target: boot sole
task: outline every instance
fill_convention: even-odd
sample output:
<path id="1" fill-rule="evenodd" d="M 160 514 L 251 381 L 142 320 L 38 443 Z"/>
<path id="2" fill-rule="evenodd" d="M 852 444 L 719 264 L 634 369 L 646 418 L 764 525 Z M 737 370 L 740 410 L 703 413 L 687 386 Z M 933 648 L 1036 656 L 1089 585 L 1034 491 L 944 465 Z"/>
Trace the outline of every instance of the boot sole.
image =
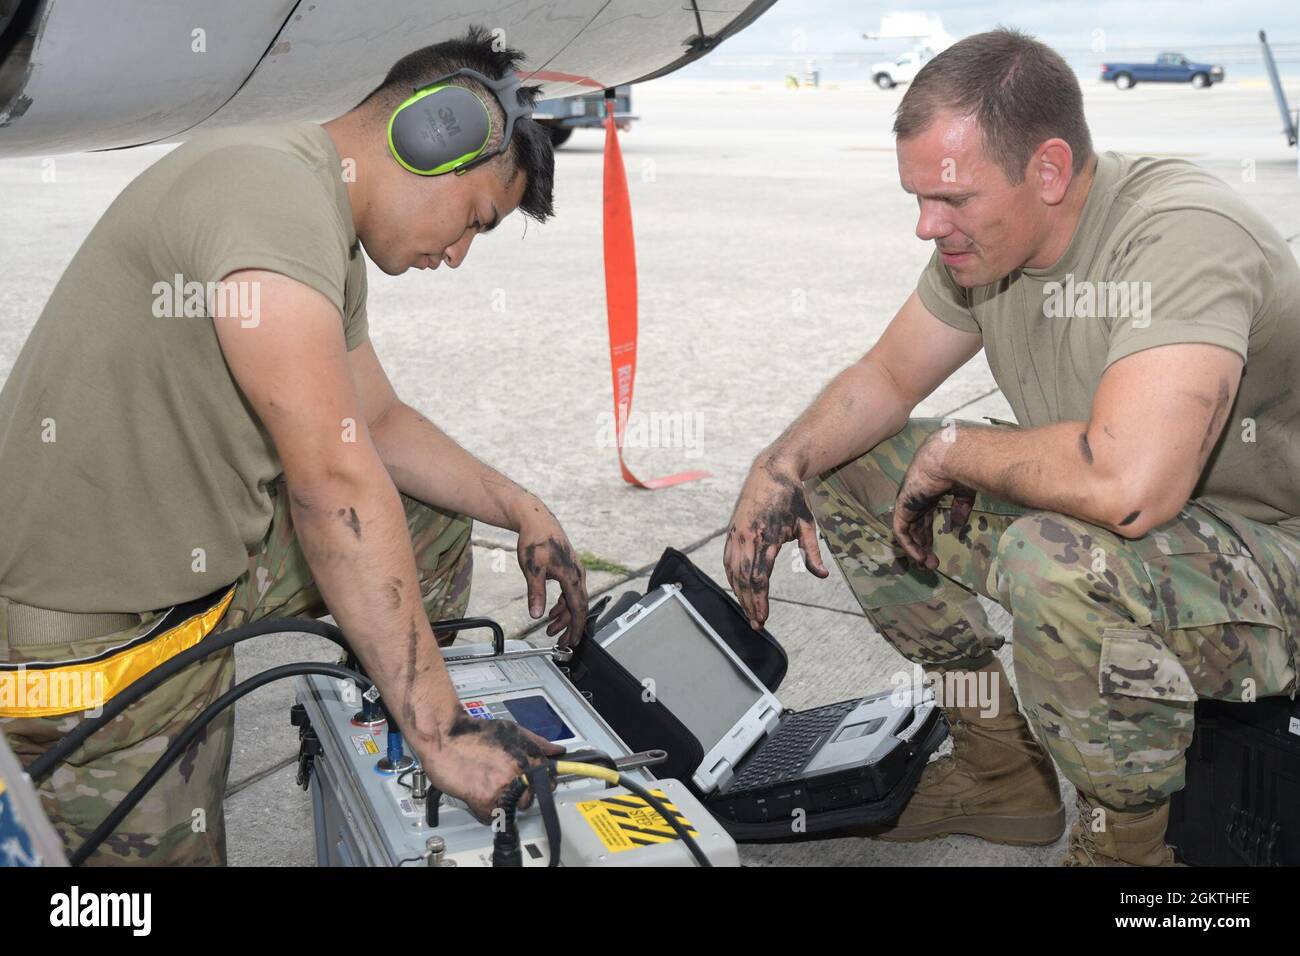
<path id="1" fill-rule="evenodd" d="M 949 835 L 969 835 L 999 844 L 1017 846 L 1049 845 L 1056 842 L 1065 831 L 1065 811 L 1063 804 L 1047 814 L 1008 816 L 999 815 L 979 816 L 964 815 L 945 818 L 920 825 L 882 829 L 863 834 L 880 840 L 896 842 L 914 842 Z"/>

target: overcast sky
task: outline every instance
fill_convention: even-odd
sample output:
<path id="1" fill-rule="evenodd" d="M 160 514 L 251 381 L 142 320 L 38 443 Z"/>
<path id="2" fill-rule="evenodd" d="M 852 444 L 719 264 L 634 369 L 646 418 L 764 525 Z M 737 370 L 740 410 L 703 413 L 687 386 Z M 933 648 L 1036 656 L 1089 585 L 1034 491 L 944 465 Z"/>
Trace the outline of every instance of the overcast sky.
<path id="1" fill-rule="evenodd" d="M 873 45 L 860 34 L 878 31 L 882 14 L 894 11 L 921 11 L 939 14 L 947 31 L 957 38 L 1002 24 L 1019 27 L 1054 45 L 1086 49 L 1092 46 L 1095 30 L 1102 29 L 1110 47 L 1185 47 L 1189 56 L 1195 56 L 1195 45 L 1255 44 L 1258 29 L 1268 30 L 1270 41 L 1300 41 L 1300 3 L 1293 0 L 1235 0 L 1228 2 L 1196 2 L 1192 0 L 1103 0 L 1096 2 L 1049 0 L 990 2 L 986 0 L 933 0 L 917 3 L 859 0 L 780 0 L 756 22 L 722 47 L 730 54 L 788 51 L 794 30 L 803 30 L 808 52 L 857 52 Z"/>

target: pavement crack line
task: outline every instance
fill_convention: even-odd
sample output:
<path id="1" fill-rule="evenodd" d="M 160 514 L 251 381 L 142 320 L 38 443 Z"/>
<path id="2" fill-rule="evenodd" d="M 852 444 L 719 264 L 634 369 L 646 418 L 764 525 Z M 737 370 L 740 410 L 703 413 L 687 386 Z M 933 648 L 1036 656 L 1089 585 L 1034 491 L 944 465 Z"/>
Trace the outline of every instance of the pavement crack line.
<path id="1" fill-rule="evenodd" d="M 223 798 L 228 799 L 250 786 L 266 778 L 295 763 L 298 759 L 298 755 L 294 754 L 281 760 L 276 763 L 237 782 L 228 785 Z"/>
<path id="2" fill-rule="evenodd" d="M 865 618 L 864 612 L 838 608 L 810 602 L 774 596 L 769 594 L 768 599 L 769 603 L 780 603 L 837 613 L 858 618 Z M 730 589 L 726 589 L 728 594 L 735 595 Z"/>

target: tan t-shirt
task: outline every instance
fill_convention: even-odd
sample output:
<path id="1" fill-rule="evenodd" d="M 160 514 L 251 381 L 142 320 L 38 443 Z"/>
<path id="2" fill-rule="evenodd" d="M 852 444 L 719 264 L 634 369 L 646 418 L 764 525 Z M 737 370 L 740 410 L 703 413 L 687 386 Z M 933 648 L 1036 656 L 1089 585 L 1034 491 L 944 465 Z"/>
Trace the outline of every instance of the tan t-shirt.
<path id="1" fill-rule="evenodd" d="M 964 290 L 956 285 L 936 252 L 918 282 L 919 297 L 930 312 L 952 327 L 981 334 L 992 373 L 1022 425 L 1035 427 L 1068 420 L 1089 421 L 1092 399 L 1104 371 L 1113 362 L 1144 349 L 1176 343 L 1211 343 L 1233 350 L 1247 362 L 1233 409 L 1192 497 L 1259 521 L 1300 527 L 1300 325 L 1300 266 L 1278 231 L 1231 187 L 1205 170 L 1184 161 L 1107 153 L 1100 154 L 1096 176 L 1075 234 L 1061 259 L 1048 269 L 1020 269 L 998 283 Z"/>
<path id="2" fill-rule="evenodd" d="M 272 505 L 266 486 L 283 471 L 274 445 L 233 381 L 217 341 L 214 321 L 257 321 L 255 290 L 228 301 L 225 318 L 211 318 L 205 286 L 243 268 L 282 273 L 323 293 L 338 307 L 349 350 L 367 340 L 365 263 L 355 233 L 339 155 L 322 127 L 306 125 L 234 129 L 202 134 L 169 153 L 124 189 L 86 238 L 56 286 L 0 393 L 0 595 L 23 603 L 67 611 L 144 611 L 199 597 L 235 580 L 248 569 L 247 556 L 268 530 Z"/>

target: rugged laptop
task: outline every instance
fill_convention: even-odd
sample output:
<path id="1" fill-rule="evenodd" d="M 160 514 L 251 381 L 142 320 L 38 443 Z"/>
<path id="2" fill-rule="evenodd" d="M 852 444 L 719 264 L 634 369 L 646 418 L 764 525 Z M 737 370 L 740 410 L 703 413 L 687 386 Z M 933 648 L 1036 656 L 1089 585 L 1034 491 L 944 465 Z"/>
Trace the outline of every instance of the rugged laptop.
<path id="1" fill-rule="evenodd" d="M 918 701 L 908 687 L 795 712 L 787 710 L 683 595 L 680 585 L 664 584 L 603 627 L 594 637 L 603 650 L 643 686 L 642 699 L 660 702 L 700 743 L 704 758 L 694 770 L 692 782 L 712 811 L 739 823 L 809 822 L 812 816 L 878 804 L 888 798 L 924 749 L 923 743 L 942 736 L 941 713 L 929 692 Z"/>

